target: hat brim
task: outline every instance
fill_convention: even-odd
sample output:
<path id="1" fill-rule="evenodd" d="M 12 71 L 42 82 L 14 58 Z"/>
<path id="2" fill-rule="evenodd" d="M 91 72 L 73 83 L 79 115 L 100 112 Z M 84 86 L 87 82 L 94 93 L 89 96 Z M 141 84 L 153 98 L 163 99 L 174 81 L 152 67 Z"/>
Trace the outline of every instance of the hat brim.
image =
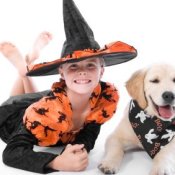
<path id="1" fill-rule="evenodd" d="M 137 50 L 133 47 L 125 43 L 118 41 L 105 46 L 105 48 L 98 50 L 86 49 L 82 51 L 74 51 L 72 54 L 60 59 L 50 62 L 48 62 L 37 64 L 31 67 L 28 67 L 28 71 L 26 75 L 29 76 L 43 76 L 59 74 L 58 70 L 59 66 L 66 63 L 70 63 L 82 61 L 87 59 L 94 58 L 98 57 L 100 59 L 104 59 L 105 65 L 106 66 L 110 66 L 120 64 L 131 60 L 137 56 Z"/>

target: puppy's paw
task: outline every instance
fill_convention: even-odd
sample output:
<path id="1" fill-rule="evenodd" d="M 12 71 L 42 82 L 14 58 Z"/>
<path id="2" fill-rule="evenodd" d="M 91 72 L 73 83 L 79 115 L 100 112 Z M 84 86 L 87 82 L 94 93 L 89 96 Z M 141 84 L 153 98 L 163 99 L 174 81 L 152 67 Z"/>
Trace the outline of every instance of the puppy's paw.
<path id="1" fill-rule="evenodd" d="M 163 160 L 162 161 L 158 163 L 154 163 L 152 169 L 150 173 L 150 175 L 175 175 L 175 166 L 169 162 L 169 163 Z"/>
<path id="2" fill-rule="evenodd" d="M 116 174 L 117 171 L 115 165 L 109 161 L 103 161 L 98 165 L 98 169 L 105 174 Z"/>

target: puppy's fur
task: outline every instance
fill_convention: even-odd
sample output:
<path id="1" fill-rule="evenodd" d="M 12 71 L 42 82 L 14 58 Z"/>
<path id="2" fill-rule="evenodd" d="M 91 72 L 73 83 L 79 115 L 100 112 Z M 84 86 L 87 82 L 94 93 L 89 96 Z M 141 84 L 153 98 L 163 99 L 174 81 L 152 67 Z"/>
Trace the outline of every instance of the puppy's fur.
<path id="1" fill-rule="evenodd" d="M 162 96 L 163 92 L 171 92 L 174 98 L 175 96 L 175 68 L 169 65 L 162 64 L 160 65 L 154 65 L 148 68 L 143 69 L 135 72 L 127 82 L 126 85 L 127 90 L 132 99 L 135 99 L 141 108 L 145 110 L 149 115 L 155 115 L 159 117 L 163 120 L 168 120 L 160 115 L 155 106 L 162 106 L 167 105 Z M 105 152 L 105 156 L 99 166 L 99 168 L 103 173 L 108 174 L 113 174 L 118 172 L 125 151 L 130 149 L 137 148 L 143 148 L 141 144 L 133 130 L 128 118 L 129 104 L 128 104 L 124 112 L 124 116 L 115 130 L 108 138 L 106 142 Z M 156 155 L 153 160 L 153 165 L 150 174 L 153 175 L 175 175 L 175 138 L 173 138 L 170 143 L 163 147 Z M 174 109 L 175 103 L 175 98 L 171 102 L 172 109 Z M 175 116 L 173 115 L 167 119 L 169 120 Z"/>

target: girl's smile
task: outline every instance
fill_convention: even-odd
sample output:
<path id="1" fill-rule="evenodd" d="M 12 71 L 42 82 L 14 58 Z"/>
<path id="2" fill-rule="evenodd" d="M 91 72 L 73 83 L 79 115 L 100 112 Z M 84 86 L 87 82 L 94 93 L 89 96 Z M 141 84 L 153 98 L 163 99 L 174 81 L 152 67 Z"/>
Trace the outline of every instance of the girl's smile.
<path id="1" fill-rule="evenodd" d="M 76 83 L 79 84 L 87 84 L 91 82 L 91 80 L 87 79 L 78 79 L 73 81 Z"/>

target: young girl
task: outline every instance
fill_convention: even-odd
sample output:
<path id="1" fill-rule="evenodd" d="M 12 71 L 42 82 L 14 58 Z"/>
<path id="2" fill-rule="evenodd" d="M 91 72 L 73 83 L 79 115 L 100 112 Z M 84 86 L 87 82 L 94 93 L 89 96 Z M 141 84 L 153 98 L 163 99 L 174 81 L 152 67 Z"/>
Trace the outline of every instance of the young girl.
<path id="1" fill-rule="evenodd" d="M 5 164 L 18 168 L 36 172 L 44 173 L 56 170 L 71 171 L 77 171 L 84 170 L 88 164 L 88 157 L 87 153 L 94 147 L 95 141 L 99 133 L 101 124 L 107 119 L 99 117 L 101 123 L 97 124 L 95 115 L 101 115 L 97 105 L 105 105 L 104 99 L 99 100 L 104 95 L 110 95 L 106 104 L 105 109 L 109 108 L 109 114 L 106 114 L 104 109 L 104 115 L 111 115 L 109 116 L 104 116 L 109 119 L 115 111 L 118 99 L 118 95 L 116 89 L 108 83 L 100 82 L 102 76 L 104 71 L 104 62 L 97 58 L 88 59 L 80 62 L 63 64 L 59 69 L 61 76 L 61 81 L 53 84 L 51 92 L 42 92 L 47 97 L 36 97 L 32 100 L 36 101 L 41 98 L 39 101 L 34 103 L 28 107 L 23 118 L 25 124 L 22 124 L 22 120 L 23 112 L 20 111 L 15 114 L 10 113 L 12 108 L 19 109 L 27 107 L 31 97 L 37 94 L 27 94 L 22 97 L 20 94 L 35 92 L 36 91 L 30 79 L 25 76 L 27 70 L 25 70 L 27 64 L 20 64 L 25 62 L 20 53 L 15 46 L 9 43 L 1 43 L 1 51 L 17 69 L 20 77 L 11 93 L 12 97 L 2 105 L 0 111 L 4 109 L 9 112 L 8 118 L 1 128 L 1 136 L 4 141 L 8 143 L 3 155 L 3 160 Z M 61 145 L 62 142 L 64 144 L 69 143 L 61 155 L 56 155 L 49 153 L 41 153 L 33 151 L 33 144 L 44 146 Z M 50 34 L 47 38 L 43 38 L 43 33 L 37 41 L 33 50 L 32 56 L 28 56 L 28 63 L 36 59 L 39 54 L 39 44 L 45 45 L 50 38 Z M 41 121 L 43 117 L 52 119 L 46 127 Z M 8 122 L 12 123 L 10 128 L 7 127 Z M 91 116 L 92 110 L 95 112 L 94 117 Z M 33 166 L 29 166 L 29 162 L 33 162 Z M 65 117 L 70 115 L 70 119 L 69 119 Z M 63 127 L 67 127 L 67 125 L 70 125 L 68 129 Z M 9 139 L 9 138 L 12 133 L 14 135 Z M 62 94 L 58 93 L 63 90 Z M 35 127 L 40 124 L 39 128 Z M 18 94 L 20 96 L 13 97 Z M 96 111 L 92 108 L 97 108 Z M 57 118 L 54 118 L 55 113 Z M 52 122 L 56 119 L 55 123 Z M 56 101 L 52 100 L 56 98 Z M 63 109 L 57 109 L 63 107 Z M 58 136 L 60 133 L 60 139 Z M 16 115 L 12 117 L 11 115 Z"/>
<path id="2" fill-rule="evenodd" d="M 109 120 L 115 112 L 119 96 L 117 90 L 112 84 L 101 81 L 104 71 L 104 66 L 108 66 L 118 64 L 133 59 L 137 54 L 136 50 L 131 46 L 121 42 L 116 42 L 105 46 L 102 50 L 94 39 L 93 32 L 87 24 L 75 5 L 72 0 L 64 0 L 63 5 L 64 21 L 66 36 L 66 40 L 64 43 L 61 58 L 54 61 L 30 66 L 31 62 L 36 59 L 39 54 L 38 44 L 35 45 L 33 53 L 28 55 L 27 62 L 23 60 L 18 50 L 12 44 L 0 44 L 1 51 L 13 64 L 18 70 L 20 77 L 20 83 L 16 84 L 17 90 L 13 91 L 12 95 L 18 95 L 10 97 L 0 108 L 0 136 L 7 144 L 3 154 L 3 162 L 10 166 L 26 170 L 41 173 L 47 173 L 60 170 L 65 171 L 80 171 L 86 169 L 88 162 L 88 153 L 94 146 L 102 124 Z M 43 92 L 31 93 L 35 90 L 29 78 L 24 75 L 28 71 L 27 76 L 41 76 L 56 74 L 61 74 L 61 80 L 53 84 L 51 89 Z M 52 146 L 67 145 L 60 155 L 46 152 L 37 152 L 33 150 L 34 145 L 45 146 Z M 50 34 L 47 39 L 38 41 L 43 46 L 50 40 Z"/>

